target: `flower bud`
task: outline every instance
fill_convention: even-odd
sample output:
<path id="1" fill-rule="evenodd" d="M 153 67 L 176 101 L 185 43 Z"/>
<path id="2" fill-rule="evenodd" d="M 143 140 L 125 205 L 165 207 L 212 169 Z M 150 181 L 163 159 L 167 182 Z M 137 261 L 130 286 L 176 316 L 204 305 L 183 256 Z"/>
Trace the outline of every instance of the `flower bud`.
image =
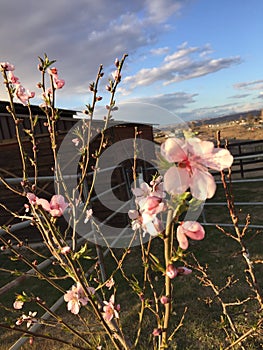
<path id="1" fill-rule="evenodd" d="M 68 246 L 64 246 L 63 248 L 62 246 L 61 253 L 61 254 L 65 255 L 69 253 L 71 250 L 72 249 Z"/>
<path id="2" fill-rule="evenodd" d="M 166 275 L 171 279 L 175 278 L 176 277 L 178 273 L 176 267 L 172 264 L 168 264 L 167 268 L 166 269 Z"/>
<path id="3" fill-rule="evenodd" d="M 116 58 L 114 63 L 117 68 L 119 67 L 119 60 L 120 59 Z"/>
<path id="4" fill-rule="evenodd" d="M 169 303 L 170 299 L 169 297 L 163 295 L 160 299 L 160 302 L 164 305 L 168 303 Z"/>
<path id="5" fill-rule="evenodd" d="M 161 335 L 162 331 L 161 328 L 155 328 L 152 333 L 154 336 L 158 336 Z"/>

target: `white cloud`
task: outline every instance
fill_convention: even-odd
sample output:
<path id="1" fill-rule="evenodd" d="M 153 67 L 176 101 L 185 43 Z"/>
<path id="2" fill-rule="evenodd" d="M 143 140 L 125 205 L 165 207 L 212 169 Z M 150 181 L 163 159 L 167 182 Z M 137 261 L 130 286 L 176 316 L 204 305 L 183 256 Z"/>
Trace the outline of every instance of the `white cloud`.
<path id="1" fill-rule="evenodd" d="M 60 92 L 61 96 L 76 94 L 87 89 L 90 81 L 94 79 L 99 65 L 103 64 L 106 69 L 110 66 L 114 68 L 113 63 L 115 59 L 125 53 L 133 54 L 139 50 L 155 43 L 160 33 L 160 21 L 165 25 L 165 21 L 177 12 L 182 6 L 182 2 L 173 0 L 161 1 L 136 0 L 129 2 L 121 0 L 115 0 L 110 2 L 106 0 L 78 0 L 74 1 L 56 0 L 47 0 L 43 1 L 27 0 L 20 1 L 11 0 L 2 2 L 0 15 L 1 25 L 0 38 L 1 46 L 0 61 L 9 61 L 16 65 L 16 73 L 24 86 L 32 90 L 39 79 L 39 73 L 36 68 L 38 61 L 37 57 L 47 53 L 51 59 L 57 59 L 57 66 L 62 77 L 66 82 L 65 88 Z"/>
<path id="2" fill-rule="evenodd" d="M 159 66 L 157 66 L 150 68 L 143 68 L 136 73 L 135 75 L 124 78 L 125 88 L 132 91 L 135 87 L 142 86 L 148 86 L 157 82 L 163 82 L 163 85 L 168 85 L 174 83 L 199 77 L 216 72 L 222 69 L 228 68 L 236 64 L 240 64 L 241 60 L 239 56 L 233 57 L 213 59 L 214 58 L 205 58 L 201 53 L 207 53 L 207 45 L 203 47 L 191 47 L 187 46 L 187 43 L 183 43 L 178 50 L 171 54 L 166 56 Z M 197 53 L 200 55 L 195 55 Z"/>
<path id="3" fill-rule="evenodd" d="M 168 53 L 170 49 L 169 48 L 167 45 L 166 47 L 162 47 L 150 50 L 150 53 L 153 55 L 163 55 Z"/>
<path id="4" fill-rule="evenodd" d="M 230 99 L 242 99 L 247 97 L 251 95 L 246 93 L 244 94 L 239 94 L 227 97 Z"/>
<path id="5" fill-rule="evenodd" d="M 147 103 L 159 106 L 162 108 L 165 108 L 171 112 L 175 113 L 179 111 L 180 110 L 187 108 L 191 104 L 195 102 L 195 97 L 199 95 L 197 94 L 189 94 L 185 92 L 175 92 L 173 93 L 163 94 L 151 96 L 150 97 L 138 98 L 130 100 L 128 101 L 132 102 L 133 101 L 139 103 Z"/>
<path id="6" fill-rule="evenodd" d="M 154 22 L 161 23 L 165 21 L 174 13 L 180 13 L 181 8 L 186 5 L 187 1 L 177 0 L 167 0 L 163 1 L 157 0 L 146 0 L 145 4 L 146 6 L 147 11 L 149 15 L 149 20 Z"/>
<path id="7" fill-rule="evenodd" d="M 236 104 L 231 103 L 219 105 L 212 105 L 208 107 L 203 107 L 190 110 L 186 111 L 188 112 L 183 112 L 179 114 L 180 117 L 185 120 L 191 120 L 206 119 L 239 113 L 243 113 L 256 109 L 262 109 L 262 101 L 257 102 L 259 103 L 250 102 L 242 103 L 234 103 Z"/>
<path id="8" fill-rule="evenodd" d="M 263 88 L 263 80 L 261 79 L 262 80 L 258 80 L 246 82 L 242 82 L 234 84 L 233 86 L 235 89 L 244 90 L 262 90 Z"/>

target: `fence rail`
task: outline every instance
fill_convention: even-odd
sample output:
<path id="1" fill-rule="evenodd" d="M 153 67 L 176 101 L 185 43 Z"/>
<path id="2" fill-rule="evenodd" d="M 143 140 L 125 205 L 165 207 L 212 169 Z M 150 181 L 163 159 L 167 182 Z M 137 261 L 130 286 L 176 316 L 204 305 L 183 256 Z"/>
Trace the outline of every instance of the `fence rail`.
<path id="1" fill-rule="evenodd" d="M 233 154 L 234 158 L 232 173 L 235 174 L 240 174 L 241 178 L 245 178 L 246 173 L 258 173 L 263 171 L 263 140 L 254 140 L 252 141 L 233 142 L 228 145 L 229 150 Z"/>
<path id="2" fill-rule="evenodd" d="M 202 225 L 207 226 L 216 226 L 216 225 L 224 227 L 232 227 L 233 225 L 234 224 L 221 223 L 217 223 L 207 222 L 206 217 L 206 209 L 204 208 L 220 206 L 221 207 L 227 206 L 227 202 L 216 202 L 211 201 L 204 203 L 203 210 L 201 214 L 202 218 Z M 235 201 L 235 205 L 238 206 L 247 206 L 252 207 L 259 206 L 263 206 L 263 202 L 261 201 L 246 201 L 238 202 L 240 201 Z M 253 183 L 258 183 L 263 182 L 263 178 L 253 178 L 249 179 L 237 179 L 231 180 L 231 183 L 242 183 L 246 184 Z M 263 229 L 263 225 L 259 224 L 250 224 L 249 226 L 250 228 L 259 229 Z M 240 228 L 246 226 L 243 224 L 239 224 Z M 217 184 L 222 184 L 222 182 L 220 181 L 216 181 Z"/>

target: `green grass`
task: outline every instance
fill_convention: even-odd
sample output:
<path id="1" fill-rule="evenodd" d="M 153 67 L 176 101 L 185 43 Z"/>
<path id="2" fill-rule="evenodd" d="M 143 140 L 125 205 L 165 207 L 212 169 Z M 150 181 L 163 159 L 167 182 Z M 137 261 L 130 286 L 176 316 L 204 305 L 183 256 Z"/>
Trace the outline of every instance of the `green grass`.
<path id="1" fill-rule="evenodd" d="M 232 278 L 233 282 L 228 288 L 224 289 L 220 295 L 224 302 L 232 303 L 243 300 L 254 295 L 246 280 L 245 265 L 238 243 L 223 233 L 215 227 L 207 227 L 205 239 L 201 241 L 192 241 L 188 250 L 186 260 L 193 267 L 192 275 L 178 277 L 173 280 L 173 307 L 170 330 L 174 329 L 179 323 L 186 309 L 183 325 L 176 333 L 170 349 L 185 350 L 195 350 L 224 349 L 231 343 L 222 327 L 228 324 L 222 314 L 221 304 L 209 286 L 203 286 L 200 280 L 201 274 L 195 269 L 196 263 L 191 254 L 194 254 L 202 266 L 207 266 L 207 273 L 212 281 L 219 289 L 224 287 L 228 278 Z M 116 302 L 122 306 L 120 314 L 123 330 L 133 340 L 136 335 L 140 302 L 138 296 L 132 292 L 129 285 L 118 271 L 114 277 L 117 285 Z M 263 316 L 259 314 L 257 301 L 251 300 L 238 306 L 232 306 L 228 309 L 239 334 L 245 334 Z M 15 292 L 27 291 L 48 300 L 50 306 L 61 294 L 53 290 L 45 282 L 30 278 L 16 290 L 11 290 L 8 295 L 0 296 L 0 302 L 11 309 Z M 135 276 L 141 282 L 143 268 L 140 256 L 140 247 L 133 247 L 123 263 L 123 269 L 127 277 Z M 257 183 L 249 184 L 233 184 L 233 190 L 236 201 L 261 201 L 261 194 Z M 252 260 L 262 260 L 262 230 L 249 229 L 244 240 Z M 143 321 L 143 327 L 140 345 L 136 349 L 142 350 L 153 349 L 152 329 L 156 327 L 155 320 L 147 309 Z M 92 317 L 90 311 L 83 308 L 80 314 L 87 319 L 89 324 L 93 324 L 94 348 L 101 342 L 103 349 L 113 349 L 108 339 L 101 332 L 101 328 Z M 262 329 L 247 338 L 243 345 L 246 350 L 258 350 L 262 348 L 263 340 L 263 333 Z M 223 222 L 230 222 L 227 218 L 227 213 L 220 208 L 206 207 L 206 218 L 216 223 Z M 35 350 L 39 349 L 43 350 L 54 349 L 67 350 L 71 347 L 53 342 L 36 339 L 30 349 Z M 244 222 L 247 213 L 251 214 L 251 224 L 262 224 L 261 208 L 250 207 L 242 208 L 240 222 Z M 0 330 L 4 345 L 0 346 L 0 350 L 6 350 L 18 336 Z M 158 295 L 162 294 L 161 285 L 164 277 L 159 272 L 151 271 L 151 276 L 156 286 Z M 255 273 L 261 292 L 263 285 L 263 264 L 258 262 L 255 266 Z M 0 255 L 1 266 L 20 268 L 21 262 L 9 262 L 6 253 Z M 154 254 L 162 257 L 162 240 L 156 237 L 151 244 Z M 77 327 L 77 318 L 66 311 L 66 306 L 64 303 L 58 312 Z M 106 271 L 108 275 L 117 267 L 113 258 L 109 255 L 105 259 Z M 224 201 L 222 189 L 219 185 L 216 195 L 210 202 Z M 61 336 L 65 339 L 72 339 L 72 337 L 57 327 L 55 331 L 55 336 Z M 0 280 L 2 285 L 11 278 L 0 272 Z M 122 250 L 114 250 L 116 256 L 121 257 Z M 1 310 L 2 317 L 10 314 L 6 310 Z M 70 281 L 63 281 L 65 289 L 69 286 Z M 106 291 L 106 300 L 110 297 L 112 291 Z M 233 229 L 229 227 L 226 232 L 233 233 Z M 30 345 L 26 344 L 21 349 L 28 349 Z M 149 290 L 145 296 L 151 298 Z M 234 350 L 241 349 L 237 345 Z M 29 309 L 33 310 L 30 304 Z"/>
<path id="2" fill-rule="evenodd" d="M 245 224 L 246 217 L 249 213 L 250 217 L 251 225 L 263 225 L 263 218 L 262 213 L 263 205 L 258 204 L 253 206 L 252 202 L 263 202 L 262 197 L 262 182 L 240 183 L 235 183 L 235 181 L 232 185 L 232 192 L 234 200 L 237 203 L 241 202 L 252 203 L 248 205 L 236 205 L 236 213 L 238 216 L 241 224 Z M 227 206 L 216 206 L 218 205 L 213 206 L 207 205 L 205 208 L 205 213 L 206 221 L 217 224 L 218 223 L 231 223 L 228 213 Z M 207 199 L 207 203 L 226 202 L 224 194 L 223 186 L 219 184 L 215 195 L 212 199 L 208 200 Z"/>

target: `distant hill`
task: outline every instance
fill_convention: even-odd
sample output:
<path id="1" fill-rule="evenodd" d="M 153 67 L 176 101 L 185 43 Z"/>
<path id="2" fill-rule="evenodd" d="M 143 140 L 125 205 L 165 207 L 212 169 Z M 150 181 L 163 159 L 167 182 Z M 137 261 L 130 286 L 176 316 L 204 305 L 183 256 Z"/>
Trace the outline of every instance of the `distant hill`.
<path id="1" fill-rule="evenodd" d="M 252 115 L 255 117 L 257 117 L 261 115 L 261 111 L 263 110 L 259 109 L 261 110 L 252 110 L 245 112 L 232 114 L 218 117 L 211 118 L 207 119 L 193 121 L 197 124 L 195 125 L 208 124 L 219 124 L 226 123 L 232 121 L 239 120 L 241 117 L 245 119 L 250 115 Z"/>
<path id="2" fill-rule="evenodd" d="M 220 124 L 238 120 L 242 117 L 242 118 L 246 119 L 249 115 L 254 115 L 252 116 L 257 117 L 261 115 L 262 109 L 258 110 L 252 110 L 245 112 L 235 113 L 233 114 L 216 117 L 204 119 L 200 119 L 187 122 L 185 123 L 189 125 L 193 122 L 194 122 L 196 126 L 205 125 L 209 125 Z M 164 130 L 181 129 L 179 128 L 184 126 L 180 124 L 169 124 L 171 125 L 159 126 L 159 129 Z"/>

